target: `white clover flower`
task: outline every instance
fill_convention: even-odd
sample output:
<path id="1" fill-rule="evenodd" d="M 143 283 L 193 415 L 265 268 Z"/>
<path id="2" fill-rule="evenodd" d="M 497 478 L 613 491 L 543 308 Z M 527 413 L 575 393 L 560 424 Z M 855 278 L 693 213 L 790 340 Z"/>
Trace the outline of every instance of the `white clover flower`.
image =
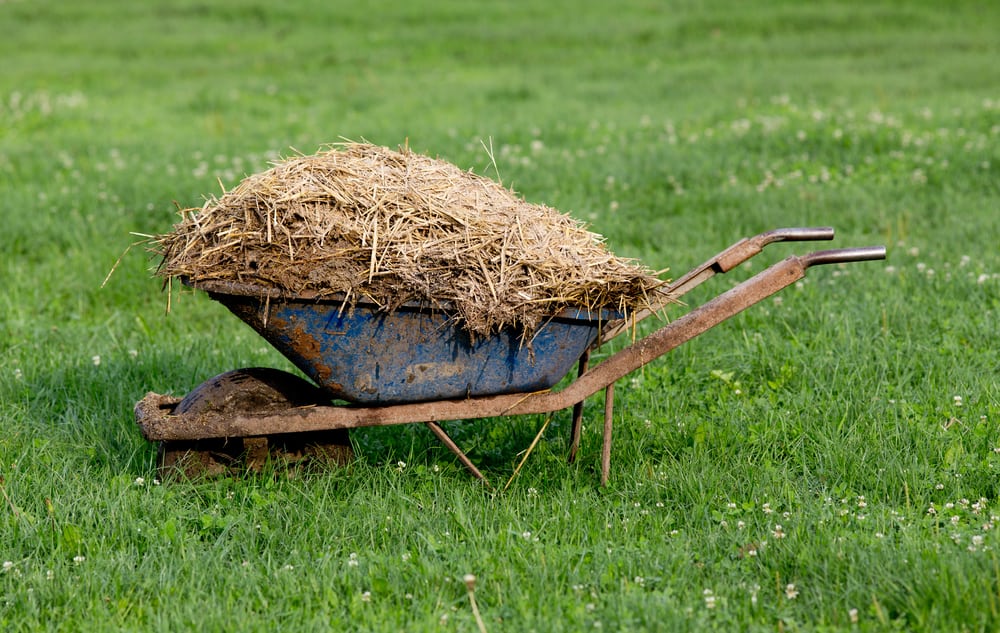
<path id="1" fill-rule="evenodd" d="M 799 591 L 793 583 L 786 584 L 785 593 L 786 597 L 790 600 L 797 598 L 799 594 Z"/>
<path id="2" fill-rule="evenodd" d="M 371 602 L 372 596 L 371 591 L 364 591 L 361 595 L 361 600 L 364 602 Z"/>
<path id="3" fill-rule="evenodd" d="M 775 539 L 783 539 L 786 535 L 783 530 L 782 525 L 776 524 L 772 533 Z"/>
<path id="4" fill-rule="evenodd" d="M 145 484 L 145 480 L 142 476 L 138 477 L 134 480 L 134 485 L 138 486 L 142 486 Z"/>
<path id="5" fill-rule="evenodd" d="M 859 619 L 859 613 L 857 608 L 851 608 L 848 612 L 848 616 L 851 623 L 854 624 L 858 623 Z"/>
<path id="6" fill-rule="evenodd" d="M 347 563 L 349 567 L 357 567 L 359 563 L 358 556 L 356 552 L 351 552 L 349 555 L 348 561 Z"/>
<path id="7" fill-rule="evenodd" d="M 94 366 L 99 366 L 101 363 L 101 359 L 100 355 L 93 355 L 91 359 Z"/>
<path id="8" fill-rule="evenodd" d="M 75 564 L 80 564 L 86 561 L 86 557 L 82 555 L 77 555 L 72 559 Z"/>

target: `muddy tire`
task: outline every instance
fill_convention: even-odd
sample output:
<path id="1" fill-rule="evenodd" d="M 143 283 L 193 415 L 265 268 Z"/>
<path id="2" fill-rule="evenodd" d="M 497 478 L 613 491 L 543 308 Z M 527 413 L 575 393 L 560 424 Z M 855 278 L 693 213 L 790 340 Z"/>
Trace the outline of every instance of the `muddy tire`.
<path id="1" fill-rule="evenodd" d="M 308 463 L 339 466 L 349 463 L 354 457 L 347 429 L 329 431 L 314 431 L 251 437 L 218 438 L 184 441 L 165 441 L 159 443 L 158 458 L 161 476 L 195 478 L 244 473 L 248 471 L 259 472 L 269 460 L 291 466 Z M 324 392 L 307 381 L 287 372 L 268 368 L 244 368 L 224 373 L 202 383 L 175 406 L 172 415 L 200 415 L 277 414 L 298 407 L 328 404 L 330 399 Z"/>

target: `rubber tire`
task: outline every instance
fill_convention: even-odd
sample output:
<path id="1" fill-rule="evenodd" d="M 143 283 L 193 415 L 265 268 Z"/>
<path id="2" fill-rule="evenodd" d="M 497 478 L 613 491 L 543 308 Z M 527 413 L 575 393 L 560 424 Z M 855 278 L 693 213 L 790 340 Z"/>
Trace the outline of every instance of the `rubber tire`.
<path id="1" fill-rule="evenodd" d="M 210 439 L 161 442 L 157 453 L 161 475 L 181 474 L 190 479 L 260 470 L 268 460 L 278 458 L 287 463 L 315 462 L 333 466 L 345 465 L 354 458 L 347 429 L 334 430 L 279 434 L 261 437 Z M 234 415 L 242 413 L 278 413 L 295 407 L 329 404 L 330 398 L 322 390 L 296 375 L 276 369 L 255 367 L 235 370 L 218 375 L 202 383 L 179 402 L 172 415 L 197 415 L 207 413 Z"/>

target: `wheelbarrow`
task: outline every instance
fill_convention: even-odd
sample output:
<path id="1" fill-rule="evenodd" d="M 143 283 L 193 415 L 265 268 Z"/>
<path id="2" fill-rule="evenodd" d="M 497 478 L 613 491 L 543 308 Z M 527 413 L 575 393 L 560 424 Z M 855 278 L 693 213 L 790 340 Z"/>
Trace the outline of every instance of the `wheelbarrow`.
<path id="1" fill-rule="evenodd" d="M 423 422 L 476 478 L 486 478 L 439 424 L 443 421 L 547 413 L 572 408 L 569 462 L 575 461 L 581 437 L 583 400 L 601 390 L 605 391 L 600 483 L 605 486 L 609 478 L 615 382 L 714 326 L 800 280 L 811 266 L 885 259 L 884 246 L 818 251 L 785 259 L 592 365 L 591 350 L 628 331 L 664 306 L 660 304 L 626 318 L 617 312 L 568 310 L 553 316 L 526 341 L 515 331 L 473 341 L 446 311 L 409 303 L 390 313 L 360 302 L 348 307 L 343 301 L 304 294 L 291 296 L 273 289 L 226 281 L 186 282 L 226 306 L 282 353 L 313 382 L 288 372 L 265 368 L 238 369 L 209 379 L 182 398 L 150 392 L 134 407 L 137 424 L 146 440 L 159 443 L 158 460 L 165 475 L 180 471 L 190 476 L 258 469 L 270 458 L 342 463 L 352 458 L 349 429 Z M 716 274 L 728 272 L 776 241 L 833 240 L 833 228 L 782 228 L 740 240 L 669 285 L 669 296 L 677 299 Z M 554 388 L 578 365 L 577 376 L 561 389 Z"/>

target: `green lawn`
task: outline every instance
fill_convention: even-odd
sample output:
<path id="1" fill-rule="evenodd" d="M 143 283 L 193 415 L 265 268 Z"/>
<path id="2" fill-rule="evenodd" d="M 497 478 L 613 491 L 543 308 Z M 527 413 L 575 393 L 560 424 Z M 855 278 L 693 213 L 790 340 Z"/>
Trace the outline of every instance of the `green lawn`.
<path id="1" fill-rule="evenodd" d="M 88 2 L 0 0 L 0 430 L 0 630 L 478 631 L 463 576 L 477 575 L 475 596 L 486 630 L 998 630 L 1000 617 L 1000 10 L 992 2 L 615 2 L 413 3 Z M 177 213 L 296 150 L 309 153 L 343 138 L 410 147 L 482 173 L 589 223 L 617 253 L 679 275 L 738 239 L 780 226 L 833 225 L 839 246 L 887 245 L 889 260 L 816 269 L 803 281 L 618 382 L 611 483 L 599 487 L 601 396 L 587 400 L 585 437 L 577 463 L 567 465 L 569 414 L 557 413 L 507 492 L 494 493 L 475 482 L 423 426 L 362 430 L 351 435 L 359 458 L 346 468 L 290 475 L 283 471 L 198 482 L 158 482 L 155 451 L 134 426 L 132 407 L 148 390 L 183 394 L 214 374 L 254 364 L 290 369 L 287 361 L 223 308 L 200 295 L 173 293 L 171 314 L 141 246 L 127 252 L 104 288 L 101 283 L 130 244 L 170 229 Z M 505 483 L 545 419 L 530 416 L 445 424 L 492 480 Z M 788 255 L 829 245 L 780 245 L 686 297 L 695 306 Z"/>

